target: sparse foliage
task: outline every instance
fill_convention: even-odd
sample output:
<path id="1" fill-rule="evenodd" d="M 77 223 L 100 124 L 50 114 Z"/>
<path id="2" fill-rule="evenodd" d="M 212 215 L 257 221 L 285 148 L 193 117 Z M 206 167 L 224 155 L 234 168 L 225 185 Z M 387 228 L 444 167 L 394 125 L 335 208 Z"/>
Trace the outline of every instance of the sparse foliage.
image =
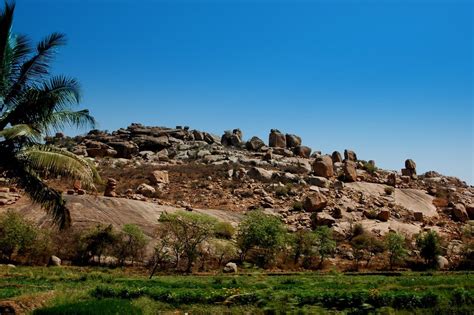
<path id="1" fill-rule="evenodd" d="M 420 250 L 420 254 L 428 265 L 432 266 L 436 265 L 437 258 L 441 253 L 441 242 L 440 237 L 436 231 L 430 230 L 430 231 L 423 233 L 418 234 L 416 238 L 416 247 Z"/>
<path id="2" fill-rule="evenodd" d="M 131 260 L 132 264 L 136 261 L 142 258 L 145 247 L 147 243 L 147 240 L 143 232 L 137 225 L 131 224 L 125 224 L 117 236 L 117 241 L 114 246 L 114 250 L 117 257 L 120 265 L 124 265 L 126 259 Z"/>
<path id="3" fill-rule="evenodd" d="M 336 249 L 336 242 L 333 237 L 333 230 L 326 226 L 321 226 L 314 231 L 315 235 L 315 243 L 316 251 L 320 259 L 319 266 L 320 267 L 322 266 L 325 259 L 332 254 L 333 254 Z"/>
<path id="4" fill-rule="evenodd" d="M 160 217 L 159 221 L 163 228 L 171 234 L 170 244 L 175 250 L 175 254 L 184 254 L 187 259 L 187 263 L 186 272 L 191 272 L 194 263 L 199 254 L 199 246 L 210 238 L 215 235 L 215 228 L 217 220 L 207 215 L 197 213 L 182 211 L 178 211 L 174 213 L 163 213 Z M 180 243 L 179 247 L 175 245 L 178 241 Z"/>
<path id="5" fill-rule="evenodd" d="M 397 232 L 392 232 L 387 233 L 385 238 L 386 248 L 388 252 L 389 258 L 389 267 L 391 271 L 395 265 L 402 263 L 407 255 L 407 252 L 405 242 L 405 237 Z"/>

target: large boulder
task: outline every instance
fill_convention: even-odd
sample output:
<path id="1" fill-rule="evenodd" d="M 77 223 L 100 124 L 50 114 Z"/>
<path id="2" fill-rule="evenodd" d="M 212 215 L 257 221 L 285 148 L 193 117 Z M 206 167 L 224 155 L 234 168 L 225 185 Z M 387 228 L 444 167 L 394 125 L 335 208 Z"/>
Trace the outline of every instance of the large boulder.
<path id="1" fill-rule="evenodd" d="M 304 158 L 310 158 L 312 149 L 306 146 L 299 146 L 295 147 L 293 152 L 296 156 Z"/>
<path id="2" fill-rule="evenodd" d="M 347 150 L 347 148 L 344 152 L 344 156 L 345 160 L 346 160 L 355 161 L 353 162 L 357 161 L 357 156 L 355 152 L 351 150 Z"/>
<path id="3" fill-rule="evenodd" d="M 437 258 L 436 260 L 438 269 L 443 270 L 445 270 L 449 268 L 449 262 L 447 258 L 443 256 L 437 256 Z"/>
<path id="4" fill-rule="evenodd" d="M 286 134 L 285 139 L 286 137 L 286 144 L 287 148 L 294 148 L 301 145 L 302 142 L 301 137 L 300 137 L 296 135 L 290 134 Z"/>
<path id="5" fill-rule="evenodd" d="M 59 257 L 53 255 L 53 256 L 50 257 L 48 264 L 50 266 L 61 266 L 62 261 L 61 260 Z"/>
<path id="6" fill-rule="evenodd" d="M 416 179 L 416 163 L 411 159 L 407 159 L 405 162 L 405 168 L 401 170 L 403 176 L 407 176 L 413 179 Z"/>
<path id="7" fill-rule="evenodd" d="M 331 184 L 330 180 L 326 179 L 325 177 L 315 176 L 310 176 L 306 178 L 306 182 L 310 185 L 312 185 L 323 188 L 329 188 Z"/>
<path id="8" fill-rule="evenodd" d="M 390 173 L 387 178 L 387 185 L 394 187 L 396 186 L 397 182 L 397 174 L 395 173 Z"/>
<path id="9" fill-rule="evenodd" d="M 152 172 L 149 177 L 150 182 L 154 185 L 159 184 L 168 184 L 169 182 L 169 176 L 168 171 L 166 171 L 156 170 Z"/>
<path id="10" fill-rule="evenodd" d="M 108 142 L 108 145 L 114 149 L 117 152 L 116 157 L 119 158 L 124 158 L 129 159 L 138 154 L 139 153 L 139 149 L 137 145 L 133 142 L 129 141 L 111 141 L 113 142 Z"/>
<path id="11" fill-rule="evenodd" d="M 169 137 L 166 135 L 156 137 L 152 136 L 144 136 L 146 135 L 135 138 L 134 141 L 138 146 L 139 147 L 139 151 L 151 151 L 156 152 L 166 148 L 169 148 L 171 145 Z"/>
<path id="12" fill-rule="evenodd" d="M 237 264 L 230 262 L 226 264 L 223 270 L 224 273 L 237 273 L 238 271 L 238 269 Z"/>
<path id="13" fill-rule="evenodd" d="M 318 192 L 306 197 L 303 204 L 303 209 L 308 212 L 317 212 L 321 211 L 326 207 L 328 202 L 326 197 L 322 194 Z"/>
<path id="14" fill-rule="evenodd" d="M 405 162 L 405 168 L 408 169 L 412 170 L 416 170 L 416 163 L 411 159 L 407 159 Z"/>
<path id="15" fill-rule="evenodd" d="M 333 177 L 334 176 L 334 172 L 332 158 L 328 155 L 323 155 L 325 156 L 321 156 L 316 159 L 313 165 L 313 170 L 315 175 L 317 176 L 321 176 L 327 178 Z"/>
<path id="16" fill-rule="evenodd" d="M 136 193 L 140 194 L 146 197 L 153 197 L 153 196 L 156 192 L 155 188 L 147 184 L 143 183 L 138 186 L 136 190 Z"/>
<path id="17" fill-rule="evenodd" d="M 239 146 L 242 142 L 242 133 L 240 129 L 235 129 L 231 132 L 227 130 L 221 138 L 221 144 L 225 146 Z"/>
<path id="18" fill-rule="evenodd" d="M 266 170 L 262 168 L 254 167 L 252 167 L 247 173 L 247 175 L 251 178 L 261 181 L 269 181 L 271 180 L 274 173 L 273 171 Z"/>
<path id="19" fill-rule="evenodd" d="M 356 182 L 357 180 L 356 162 L 350 160 L 346 160 L 344 163 L 343 169 L 344 171 L 344 178 L 346 182 Z"/>
<path id="20" fill-rule="evenodd" d="M 272 129 L 269 136 L 269 146 L 271 147 L 275 147 L 286 148 L 286 139 L 285 135 L 280 132 L 280 131 L 276 129 Z"/>
<path id="21" fill-rule="evenodd" d="M 259 138 L 255 136 L 254 135 L 246 144 L 246 146 L 247 150 L 252 151 L 257 151 L 261 149 L 265 145 L 264 141 Z"/>
<path id="22" fill-rule="evenodd" d="M 92 158 L 99 157 L 113 157 L 117 155 L 117 151 L 116 151 L 110 146 L 104 143 L 98 141 L 88 140 L 85 143 L 87 155 Z"/>
<path id="23" fill-rule="evenodd" d="M 467 206 L 465 207 L 468 214 L 468 216 L 470 220 L 474 220 L 474 204 L 467 204 L 469 205 L 465 205 Z"/>
<path id="24" fill-rule="evenodd" d="M 332 156 L 333 163 L 338 163 L 343 162 L 342 156 L 340 152 L 336 151 L 333 152 L 331 158 Z"/>
<path id="25" fill-rule="evenodd" d="M 381 210 L 377 215 L 377 219 L 384 222 L 388 221 L 390 217 L 390 211 L 385 209 L 383 210 Z"/>
<path id="26" fill-rule="evenodd" d="M 313 228 L 316 228 L 320 226 L 325 226 L 332 227 L 336 222 L 335 218 L 330 215 L 330 214 L 323 212 L 321 213 L 315 213 L 311 215 L 311 223 Z"/>
<path id="27" fill-rule="evenodd" d="M 452 212 L 453 216 L 456 220 L 461 222 L 465 222 L 469 220 L 469 216 L 466 209 L 464 205 L 460 203 L 457 203 L 453 208 Z"/>

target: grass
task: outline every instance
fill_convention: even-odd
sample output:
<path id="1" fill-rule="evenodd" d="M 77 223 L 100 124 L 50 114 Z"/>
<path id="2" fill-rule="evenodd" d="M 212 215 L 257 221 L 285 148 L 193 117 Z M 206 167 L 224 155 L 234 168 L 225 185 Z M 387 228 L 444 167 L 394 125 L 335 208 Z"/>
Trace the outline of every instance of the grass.
<path id="1" fill-rule="evenodd" d="M 92 268 L 59 268 L 19 267 L 14 269 L 0 268 L 0 299 L 15 299 L 47 291 L 54 291 L 54 296 L 44 308 L 35 310 L 34 314 L 166 314 L 176 312 L 187 312 L 191 314 L 277 314 L 284 313 L 315 314 L 331 312 L 335 314 L 362 314 L 375 311 L 385 314 L 474 314 L 474 273 L 405 273 L 400 276 L 327 274 L 309 273 L 275 276 L 259 273 L 244 275 L 220 275 L 192 276 L 172 275 L 158 276 L 151 280 L 139 273 L 131 274 L 129 270 Z"/>

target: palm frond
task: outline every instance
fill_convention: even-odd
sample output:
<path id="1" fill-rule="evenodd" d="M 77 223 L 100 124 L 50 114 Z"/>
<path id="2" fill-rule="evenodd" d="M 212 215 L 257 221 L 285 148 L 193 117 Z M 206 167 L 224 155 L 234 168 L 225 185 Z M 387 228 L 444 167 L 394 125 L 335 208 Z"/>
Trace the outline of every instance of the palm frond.
<path id="1" fill-rule="evenodd" d="M 18 124 L 20 125 L 15 125 L 13 126 L 0 131 L 0 137 L 2 137 L 6 139 L 7 140 L 11 140 L 22 137 L 32 139 L 40 139 L 41 135 L 39 131 L 31 126 L 26 124 Z"/>
<path id="2" fill-rule="evenodd" d="M 90 115 L 88 110 L 72 111 L 66 110 L 55 112 L 49 116 L 45 123 L 43 130 L 49 130 L 58 131 L 62 130 L 66 127 L 83 128 L 89 127 L 91 128 L 95 128 L 96 122 L 94 118 Z"/>
<path id="3" fill-rule="evenodd" d="M 0 11 L 0 57 L 3 60 L 4 55 L 9 43 L 8 42 L 10 37 L 10 33 L 13 20 L 13 15 L 15 7 L 15 4 L 7 2 L 5 2 L 5 8 Z"/>
<path id="4" fill-rule="evenodd" d="M 18 78 L 12 87 L 10 92 L 6 98 L 6 103 L 8 103 L 19 96 L 24 89 L 28 88 L 25 85 L 39 81 L 49 74 L 50 63 L 54 57 L 57 47 L 65 45 L 66 41 L 65 35 L 60 33 L 53 33 L 38 43 L 35 55 L 22 64 Z"/>
<path id="5" fill-rule="evenodd" d="M 34 171 L 27 167 L 22 167 L 23 165 L 19 163 L 15 169 L 19 184 L 31 198 L 35 202 L 41 205 L 52 218 L 54 223 L 61 229 L 64 229 L 70 226 L 71 220 L 70 211 L 66 206 L 66 202 L 62 197 L 61 193 L 54 189 L 48 187 Z"/>
<path id="6" fill-rule="evenodd" d="M 31 88 L 23 94 L 23 96 L 19 103 L 9 112 L 8 116 L 4 119 L 3 124 L 24 124 L 22 123 L 45 126 L 50 121 L 58 123 L 58 119 L 61 115 L 55 118 L 51 116 L 56 112 L 68 111 L 71 106 L 77 104 L 80 100 L 81 94 L 79 84 L 75 79 L 62 76 L 56 76 L 37 87 Z M 82 118 L 81 123 L 86 122 L 84 119 L 86 113 L 76 115 L 76 118 Z M 0 121 L 0 128 L 4 127 Z M 70 120 L 65 123 L 75 122 Z M 65 114 L 61 117 L 67 118 Z"/>
<path id="7" fill-rule="evenodd" d="M 26 148 L 18 154 L 17 158 L 31 169 L 37 173 L 46 172 L 44 173 L 80 180 L 87 187 L 94 188 L 94 182 L 100 181 L 100 177 L 95 168 L 90 162 L 68 151 L 56 148 L 52 146 L 42 145 L 44 146 L 34 146 Z"/>

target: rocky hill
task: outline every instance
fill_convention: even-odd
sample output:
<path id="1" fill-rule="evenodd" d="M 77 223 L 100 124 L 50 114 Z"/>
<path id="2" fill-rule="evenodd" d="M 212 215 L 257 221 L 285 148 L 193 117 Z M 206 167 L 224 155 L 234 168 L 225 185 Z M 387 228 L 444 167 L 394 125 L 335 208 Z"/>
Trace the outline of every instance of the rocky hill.
<path id="1" fill-rule="evenodd" d="M 463 222 L 474 219 L 474 188 L 456 178 L 444 176 L 433 171 L 418 175 L 415 162 L 410 159 L 400 162 L 404 167 L 398 173 L 379 169 L 373 160 L 363 160 L 350 150 L 325 154 L 303 145 L 300 137 L 275 130 L 270 131 L 268 143 L 256 137 L 244 142 L 242 131 L 238 129 L 226 132 L 221 137 L 185 127 L 167 128 L 133 124 L 125 129 L 120 129 L 111 133 L 94 130 L 85 135 L 72 138 L 59 134 L 45 141 L 93 160 L 105 182 L 94 191 L 85 191 L 78 182 L 72 183 L 56 178 L 49 179 L 50 184 L 64 191 L 71 206 L 75 225 L 85 225 L 97 222 L 117 224 L 138 223 L 150 234 L 160 211 L 182 208 L 210 213 L 221 219 L 237 223 L 246 211 L 261 208 L 282 218 L 290 231 L 324 225 L 332 226 L 340 239 L 344 239 L 355 223 L 359 223 L 376 235 L 382 235 L 393 229 L 410 235 L 425 229 L 434 229 L 449 239 L 455 240 L 460 237 Z M 47 219 L 37 207 L 31 207 L 21 192 L 9 184 L 7 179 L 2 179 L 0 197 L 0 211 L 10 208 L 18 209 L 43 224 Z"/>

